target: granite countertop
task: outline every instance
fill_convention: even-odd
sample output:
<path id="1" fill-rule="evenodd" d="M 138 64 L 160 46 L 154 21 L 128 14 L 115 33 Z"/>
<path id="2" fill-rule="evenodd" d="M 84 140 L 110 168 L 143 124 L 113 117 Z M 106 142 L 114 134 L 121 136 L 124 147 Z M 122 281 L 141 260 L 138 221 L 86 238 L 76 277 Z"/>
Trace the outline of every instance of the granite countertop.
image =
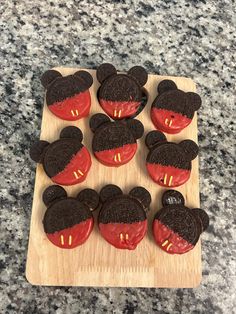
<path id="1" fill-rule="evenodd" d="M 1 250 L 0 254 L 1 284 L 0 301 L 1 313 L 186 313 L 233 313 L 236 307 L 235 210 L 233 206 L 234 163 L 235 99 L 233 91 L 235 83 L 235 38 L 233 1 L 184 1 L 104 1 L 100 0 L 72 1 L 13 0 L 1 2 L 1 33 L 0 58 L 1 124 L 0 132 L 1 140 L 1 184 Z M 104 61 L 113 63 L 121 70 L 126 70 L 135 65 L 142 65 L 151 73 L 192 77 L 197 84 L 197 88 L 203 99 L 203 104 L 199 116 L 200 171 L 201 207 L 207 210 L 210 216 L 211 224 L 207 232 L 202 235 L 203 245 L 203 279 L 200 287 L 195 289 L 152 289 L 39 287 L 30 285 L 25 279 L 25 267 L 35 172 L 35 164 L 29 161 L 28 148 L 30 140 L 39 136 L 42 110 L 43 90 L 38 77 L 45 71 L 55 65 L 76 66 L 95 68 Z"/>

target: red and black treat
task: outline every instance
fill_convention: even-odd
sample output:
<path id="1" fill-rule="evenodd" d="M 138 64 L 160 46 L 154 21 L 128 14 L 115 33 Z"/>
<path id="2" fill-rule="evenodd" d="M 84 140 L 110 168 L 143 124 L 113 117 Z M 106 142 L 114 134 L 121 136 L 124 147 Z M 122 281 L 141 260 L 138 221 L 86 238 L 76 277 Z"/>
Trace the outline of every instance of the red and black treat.
<path id="1" fill-rule="evenodd" d="M 155 241 L 160 248 L 166 252 L 172 254 L 182 254 L 187 252 L 194 248 L 195 245 L 198 241 L 201 233 L 206 230 L 209 224 L 209 218 L 206 212 L 200 208 L 190 209 L 185 206 L 183 196 L 180 192 L 172 190 L 168 190 L 163 194 L 162 201 L 163 208 L 158 211 L 155 216 L 153 222 L 153 233 Z"/>
<path id="2" fill-rule="evenodd" d="M 51 179 L 54 182 L 61 185 L 72 185 L 83 182 L 85 180 L 89 170 L 91 166 L 91 158 L 89 152 L 85 146 L 81 143 L 83 139 L 83 135 L 80 129 L 74 126 L 68 126 L 61 131 L 59 140 L 57 140 L 50 144 L 49 142 L 40 140 L 36 142 L 31 146 L 30 151 L 30 155 L 31 159 L 38 163 L 42 164 L 45 172 Z"/>
<path id="3" fill-rule="evenodd" d="M 147 134 L 145 141 L 146 144 L 149 149 L 149 152 L 146 159 L 146 166 L 149 174 L 153 181 L 162 186 L 167 187 L 175 187 L 179 186 L 183 184 L 189 179 L 191 172 L 192 165 L 191 161 L 197 157 L 199 149 L 197 144 L 191 140 L 182 140 L 179 144 L 167 141 L 166 136 L 162 132 L 158 131 L 152 131 Z"/>
<path id="4" fill-rule="evenodd" d="M 190 124 L 193 118 L 195 112 L 200 108 L 201 104 L 201 99 L 199 95 L 195 93 L 191 92 L 185 92 L 177 88 L 176 84 L 171 80 L 164 80 L 159 83 L 158 88 L 158 95 L 154 101 L 151 108 L 151 118 L 155 127 L 159 130 L 170 134 L 174 134 L 178 133 Z"/>
<path id="5" fill-rule="evenodd" d="M 99 205 L 99 196 L 97 192 L 91 189 L 84 189 L 78 194 L 76 198 L 68 197 L 66 191 L 61 187 L 56 185 L 52 185 L 45 190 L 43 194 L 43 201 L 47 207 L 43 220 L 43 226 L 47 237 L 55 246 L 66 249 L 72 249 L 84 243 L 88 238 L 93 228 L 94 222 L 93 216 L 91 211 L 95 210 Z"/>
<path id="6" fill-rule="evenodd" d="M 141 138 L 144 132 L 144 128 L 141 122 L 137 120 L 133 119 L 129 119 L 120 121 L 111 122 L 108 116 L 99 113 L 92 116 L 90 120 L 90 127 L 94 134 L 92 145 L 92 149 L 96 158 L 103 164 L 107 166 L 117 167 L 127 163 L 132 159 L 136 152 L 137 148 L 137 139 Z"/>
<path id="7" fill-rule="evenodd" d="M 147 214 L 151 200 L 150 194 L 144 187 L 135 187 L 126 195 L 124 195 L 121 189 L 115 185 L 106 185 L 100 192 L 100 201 L 102 204 L 98 218 L 98 223 L 101 234 L 106 241 L 115 247 L 121 249 L 134 250 L 138 244 L 144 237 L 147 231 Z"/>
<path id="8" fill-rule="evenodd" d="M 109 116 L 115 120 L 124 118 L 133 117 L 140 113 L 142 109 L 143 109 L 147 102 L 147 97 L 142 88 L 146 83 L 148 79 L 148 76 L 146 70 L 140 66 L 135 66 L 130 69 L 127 74 L 117 74 L 117 70 L 114 66 L 108 63 L 106 63 L 99 66 L 97 70 L 97 79 L 101 84 L 100 88 L 98 92 L 98 99 L 100 104 L 103 109 Z"/>
<path id="9" fill-rule="evenodd" d="M 48 70 L 42 75 L 41 80 L 42 84 L 46 89 L 46 102 L 49 109 L 53 114 L 62 119 L 72 121 L 80 119 L 84 117 L 88 116 L 90 110 L 91 104 L 91 99 L 89 89 L 93 83 L 93 79 L 91 75 L 87 72 L 81 70 L 76 72 L 72 75 L 62 76 L 59 71 L 53 70 Z"/>

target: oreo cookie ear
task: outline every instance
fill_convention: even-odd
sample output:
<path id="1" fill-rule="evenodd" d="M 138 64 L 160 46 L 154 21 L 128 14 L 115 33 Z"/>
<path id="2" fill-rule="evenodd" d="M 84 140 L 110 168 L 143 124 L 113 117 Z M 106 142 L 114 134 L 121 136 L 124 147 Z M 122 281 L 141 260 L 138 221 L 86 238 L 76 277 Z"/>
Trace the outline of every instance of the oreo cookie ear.
<path id="1" fill-rule="evenodd" d="M 161 132 L 156 130 L 152 130 L 154 131 L 151 131 L 147 134 L 145 139 L 145 143 L 149 150 L 150 150 L 157 144 L 161 142 L 166 142 L 167 140 L 166 136 Z"/>
<path id="2" fill-rule="evenodd" d="M 46 71 L 42 76 L 41 79 L 41 83 L 45 89 L 46 88 L 57 78 L 60 77 L 62 77 L 61 73 L 55 70 L 50 70 Z"/>
<path id="3" fill-rule="evenodd" d="M 199 208 L 194 208 L 193 211 L 196 216 L 197 214 L 197 216 L 201 222 L 202 228 L 202 232 L 206 230 L 208 228 L 209 224 L 209 217 L 207 213 L 203 210 Z"/>
<path id="4" fill-rule="evenodd" d="M 89 207 L 91 211 L 93 211 L 98 208 L 99 204 L 99 196 L 97 192 L 95 190 L 87 188 L 79 192 L 76 198 L 81 202 Z"/>
<path id="5" fill-rule="evenodd" d="M 104 63 L 99 66 L 96 73 L 97 78 L 100 84 L 102 84 L 103 81 L 109 77 L 115 74 L 117 74 L 116 68 L 111 64 L 109 63 Z"/>
<path id="6" fill-rule="evenodd" d="M 146 71 L 143 67 L 139 66 L 135 66 L 133 67 L 128 71 L 128 75 L 129 75 L 135 78 L 135 80 L 141 85 L 139 86 L 144 86 L 146 83 L 148 79 L 148 75 Z"/>
<path id="7" fill-rule="evenodd" d="M 54 201 L 59 199 L 66 198 L 67 196 L 67 194 L 64 188 L 60 186 L 56 185 L 52 185 L 45 189 L 45 191 L 43 193 L 42 198 L 44 203 L 47 207 Z"/>
<path id="8" fill-rule="evenodd" d="M 43 159 L 44 154 L 49 144 L 49 142 L 41 140 L 39 140 L 32 144 L 30 148 L 30 152 L 29 153 L 32 160 L 38 163 L 41 163 Z"/>
<path id="9" fill-rule="evenodd" d="M 110 184 L 103 187 L 100 192 L 100 199 L 102 203 L 106 202 L 106 200 L 111 199 L 116 196 L 122 195 L 123 193 L 121 189 L 117 186 L 112 184 Z"/>
<path id="10" fill-rule="evenodd" d="M 134 119 L 128 119 L 127 121 L 126 119 L 126 124 L 128 128 L 129 128 L 133 135 L 135 139 L 138 139 L 142 137 L 144 132 L 144 128 L 142 123 L 138 120 Z"/>
<path id="11" fill-rule="evenodd" d="M 151 201 L 151 196 L 149 192 L 144 188 L 139 186 L 132 189 L 129 193 L 129 195 L 136 199 L 141 203 L 143 207 L 146 212 L 150 209 L 149 208 Z"/>
<path id="12" fill-rule="evenodd" d="M 190 161 L 196 158 L 198 154 L 199 150 L 199 148 L 197 144 L 194 141 L 190 140 L 185 140 L 183 141 L 182 141 L 178 144 L 182 149 L 184 152 L 184 157 L 186 161 Z"/>
<path id="13" fill-rule="evenodd" d="M 81 130 L 77 127 L 73 126 L 70 126 L 63 128 L 61 132 L 60 131 L 60 136 L 61 140 L 63 138 L 74 138 L 78 140 L 80 142 L 82 142 L 83 138 L 83 134 Z"/>
<path id="14" fill-rule="evenodd" d="M 184 205 L 185 203 L 185 201 L 183 195 L 179 192 L 175 190 L 168 190 L 164 192 L 162 196 L 162 203 L 163 207 L 170 205 Z"/>
<path id="15" fill-rule="evenodd" d="M 107 123 L 111 121 L 109 117 L 104 114 L 98 113 L 94 115 L 90 118 L 89 125 L 92 131 L 95 132 L 99 127 L 105 123 Z"/>
<path id="16" fill-rule="evenodd" d="M 81 70 L 82 71 L 78 71 L 74 73 L 74 75 L 81 78 L 84 82 L 87 89 L 91 87 L 93 83 L 93 78 L 90 74 L 89 72 Z"/>
<path id="17" fill-rule="evenodd" d="M 197 93 L 191 92 L 187 92 L 189 93 L 186 93 L 188 100 L 189 105 L 193 108 L 193 111 L 197 111 L 201 106 L 202 103 L 201 98 Z"/>
<path id="18" fill-rule="evenodd" d="M 170 80 L 164 80 L 159 83 L 157 88 L 158 94 L 161 94 L 170 90 L 176 90 L 177 88 L 177 87 L 174 81 Z"/>

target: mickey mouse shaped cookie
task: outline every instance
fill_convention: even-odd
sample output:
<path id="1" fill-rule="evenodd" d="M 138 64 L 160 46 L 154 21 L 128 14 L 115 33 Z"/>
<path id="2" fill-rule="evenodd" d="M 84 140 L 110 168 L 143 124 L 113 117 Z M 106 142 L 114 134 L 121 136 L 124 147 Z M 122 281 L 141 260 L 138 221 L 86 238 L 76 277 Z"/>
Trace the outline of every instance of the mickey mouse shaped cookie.
<path id="1" fill-rule="evenodd" d="M 93 82 L 93 78 L 88 72 L 80 70 L 71 75 L 63 76 L 62 77 L 61 73 L 55 70 L 47 70 L 43 75 L 41 79 L 42 84 L 46 89 L 46 102 L 49 109 L 53 114 L 62 119 L 72 121 L 80 119 L 87 116 L 89 114 L 91 103 L 91 99 L 89 89 Z"/>
<path id="2" fill-rule="evenodd" d="M 115 247 L 121 249 L 125 249 L 134 250 L 138 244 L 144 237 L 147 231 L 147 211 L 149 210 L 149 206 L 151 202 L 151 197 L 149 192 L 144 187 L 134 187 L 126 196 L 118 186 L 114 185 L 106 185 L 100 192 L 100 201 L 102 205 L 98 218 L 99 229 L 104 239 Z"/>
<path id="3" fill-rule="evenodd" d="M 171 80 L 164 80 L 159 83 L 158 88 L 158 92 L 159 94 L 154 101 L 151 108 L 151 118 L 156 128 L 161 131 L 171 134 L 175 134 L 178 133 L 190 124 L 193 118 L 195 112 L 200 108 L 201 104 L 201 99 L 199 95 L 195 93 L 191 92 L 185 92 L 177 88 L 176 84 Z"/>
<path id="4" fill-rule="evenodd" d="M 116 119 L 121 119 L 133 116 L 140 112 L 139 110 L 142 105 L 142 101 L 147 103 L 147 99 L 142 89 L 142 87 L 146 84 L 148 77 L 147 73 L 143 67 L 139 66 L 135 66 L 130 69 L 127 74 L 118 74 L 114 66 L 108 63 L 106 63 L 99 66 L 97 70 L 97 78 L 101 85 L 98 94 L 98 99 L 100 104 L 103 109 L 111 118 Z"/>
<path id="5" fill-rule="evenodd" d="M 117 167 L 127 163 L 132 159 L 136 152 L 137 148 L 137 144 L 136 140 L 142 137 L 144 130 L 142 123 L 140 121 L 133 119 L 129 119 L 125 121 L 116 121 L 112 122 L 107 115 L 98 113 L 92 116 L 90 120 L 90 127 L 94 134 L 92 145 L 92 149 L 96 158 L 104 165 L 109 166 Z"/>
<path id="6" fill-rule="evenodd" d="M 199 149 L 197 144 L 191 140 L 182 140 L 179 144 L 171 142 L 167 142 L 166 136 L 162 132 L 158 131 L 152 131 L 147 134 L 145 141 L 146 144 L 149 149 L 149 152 L 146 159 L 146 166 L 149 174 L 152 179 L 158 184 L 165 187 L 175 187 L 179 186 L 183 184 L 189 179 L 191 172 L 191 161 L 197 157 Z"/>
<path id="7" fill-rule="evenodd" d="M 83 135 L 80 129 L 74 126 L 68 126 L 61 131 L 60 135 L 60 139 L 55 141 L 50 144 L 46 141 L 41 140 L 36 142 L 31 146 L 30 151 L 30 155 L 31 159 L 38 163 L 42 163 L 45 172 L 51 179 L 54 182 L 61 185 L 73 185 L 81 182 L 85 180 L 88 172 L 91 166 L 91 158 L 89 153 L 86 147 L 81 143 L 83 139 Z"/>
<path id="8" fill-rule="evenodd" d="M 155 241 L 160 248 L 170 254 L 182 254 L 187 252 L 194 248 L 195 245 L 198 241 L 201 233 L 206 230 L 209 224 L 209 218 L 207 214 L 204 210 L 197 208 L 191 209 L 185 206 L 184 196 L 180 192 L 173 190 L 167 190 L 162 197 L 162 202 L 163 208 L 158 211 L 155 216 L 153 222 L 153 233 Z"/>
<path id="9" fill-rule="evenodd" d="M 93 228 L 94 222 L 93 216 L 91 212 L 97 208 L 99 204 L 99 197 L 95 190 L 89 189 L 85 189 L 80 192 L 76 198 L 68 197 L 66 191 L 61 187 L 56 185 L 52 185 L 45 190 L 43 194 L 43 201 L 47 207 L 43 220 L 43 226 L 47 237 L 55 246 L 66 249 L 72 249 L 84 243 L 88 238 Z"/>

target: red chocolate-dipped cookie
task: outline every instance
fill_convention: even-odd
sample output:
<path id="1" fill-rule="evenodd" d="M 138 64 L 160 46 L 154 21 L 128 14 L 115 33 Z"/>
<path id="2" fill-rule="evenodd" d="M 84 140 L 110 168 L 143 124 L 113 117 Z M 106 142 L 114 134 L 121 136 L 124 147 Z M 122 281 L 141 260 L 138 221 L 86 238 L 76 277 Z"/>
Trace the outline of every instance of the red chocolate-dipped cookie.
<path id="1" fill-rule="evenodd" d="M 93 216 L 91 212 L 97 208 L 99 204 L 99 195 L 93 189 L 84 189 L 78 194 L 76 198 L 68 197 L 66 192 L 62 187 L 55 185 L 46 188 L 43 194 L 43 200 L 47 208 L 43 220 L 43 226 L 47 237 L 55 246 L 66 249 L 72 249 L 84 243 L 88 238 L 93 228 L 94 222 Z"/>
<path id="2" fill-rule="evenodd" d="M 148 77 L 147 73 L 143 67 L 139 66 L 135 66 L 130 69 L 127 74 L 118 74 L 114 66 L 108 63 L 106 63 L 99 66 L 97 70 L 97 79 L 101 84 L 100 88 L 98 92 L 98 99 L 100 104 L 103 109 L 109 116 L 115 120 L 124 118 L 133 117 L 137 115 L 142 111 L 145 106 L 147 102 L 147 97 L 142 88 L 146 84 Z"/>
<path id="3" fill-rule="evenodd" d="M 165 135 L 159 131 L 152 131 L 147 134 L 145 141 L 146 144 L 149 149 L 149 152 L 146 159 L 146 167 L 149 174 L 153 181 L 162 186 L 167 187 L 175 187 L 179 186 L 183 184 L 189 179 L 191 172 L 191 161 L 197 157 L 198 153 L 198 145 L 191 140 L 185 140 L 180 142 L 179 144 L 171 142 L 167 142 Z"/>
<path id="4" fill-rule="evenodd" d="M 121 189 L 115 185 L 106 185 L 100 192 L 100 201 L 102 204 L 98 218 L 98 223 L 101 234 L 106 241 L 118 249 L 123 249 L 134 250 L 138 244 L 144 237 L 147 231 L 147 211 L 149 210 L 149 206 L 151 202 L 151 197 L 149 192 L 142 187 L 135 187 L 126 195 L 124 195 Z"/>
<path id="5" fill-rule="evenodd" d="M 74 126 L 68 126 L 61 131 L 60 135 L 60 139 L 55 141 L 50 144 L 46 141 L 38 141 L 33 144 L 30 149 L 30 155 L 33 160 L 38 163 L 42 163 L 45 173 L 50 177 L 53 182 L 62 185 L 72 185 L 83 182 L 85 180 L 89 170 L 91 166 L 91 158 L 89 152 L 85 146 L 81 143 L 83 139 L 83 135 L 80 129 Z"/>
<path id="6" fill-rule="evenodd" d="M 201 99 L 199 95 L 195 93 L 191 92 L 185 92 L 177 88 L 176 84 L 171 80 L 164 80 L 159 83 L 158 88 L 158 95 L 154 101 L 151 108 L 151 118 L 155 127 L 159 130 L 170 134 L 174 134 L 178 133 L 190 124 L 193 118 L 195 112 L 200 108 L 201 104 Z"/>
<path id="7" fill-rule="evenodd" d="M 112 122 L 107 115 L 98 113 L 92 116 L 90 120 L 90 127 L 94 134 L 92 143 L 92 147 L 95 157 L 103 164 L 107 166 L 116 167 L 120 166 L 127 163 L 132 159 L 136 152 L 137 148 L 137 139 L 143 136 L 144 130 L 142 123 L 140 121 L 133 119 L 129 119 L 125 121 L 116 121 Z"/>
<path id="8" fill-rule="evenodd" d="M 207 214 L 204 210 L 198 208 L 194 209 L 190 209 L 184 205 L 184 198 L 180 192 L 173 190 L 168 190 L 163 194 L 162 201 L 163 208 L 158 211 L 155 216 L 153 222 L 153 233 L 155 241 L 161 249 L 170 254 L 182 254 L 187 252 L 194 248 L 195 244 L 197 243 L 201 233 L 209 226 L 209 218 Z"/>
<path id="9" fill-rule="evenodd" d="M 41 80 L 42 84 L 46 89 L 46 102 L 49 109 L 53 114 L 62 119 L 72 121 L 80 119 L 84 117 L 88 116 L 90 109 L 91 103 L 91 99 L 89 89 L 93 83 L 93 79 L 91 75 L 87 72 L 81 70 L 76 72 L 72 75 L 62 76 L 59 71 L 53 70 L 48 70 L 42 75 Z"/>

